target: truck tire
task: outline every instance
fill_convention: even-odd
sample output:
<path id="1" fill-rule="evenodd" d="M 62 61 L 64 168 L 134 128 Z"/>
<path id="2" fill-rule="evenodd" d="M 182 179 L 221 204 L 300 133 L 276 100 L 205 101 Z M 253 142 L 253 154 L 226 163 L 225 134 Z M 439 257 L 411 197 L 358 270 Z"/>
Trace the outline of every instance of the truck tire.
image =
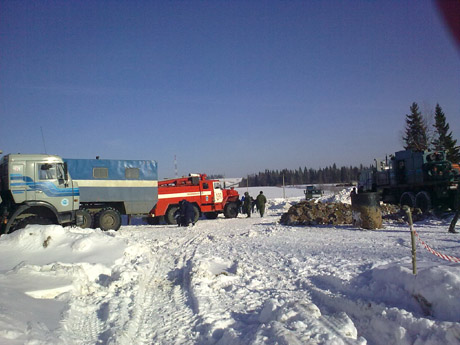
<path id="1" fill-rule="evenodd" d="M 417 208 L 420 208 L 422 212 L 426 212 L 430 211 L 432 207 L 431 198 L 429 194 L 425 191 L 420 191 L 422 192 L 417 193 L 415 203 Z"/>
<path id="2" fill-rule="evenodd" d="M 179 211 L 179 206 L 177 205 L 172 205 L 171 207 L 170 205 L 165 215 L 165 219 L 167 224 L 172 225 L 177 225 L 177 217 L 176 219 L 177 214 Z"/>
<path id="3" fill-rule="evenodd" d="M 114 230 L 116 231 L 120 228 L 121 224 L 121 217 L 120 213 L 116 210 L 112 208 L 105 208 L 96 214 L 96 223 L 99 228 L 104 231 L 110 230 Z"/>
<path id="4" fill-rule="evenodd" d="M 404 192 L 401 196 L 400 201 L 400 205 L 402 208 L 405 204 L 406 205 L 411 208 L 414 208 L 416 205 L 416 200 L 414 194 L 411 192 Z"/>
<path id="5" fill-rule="evenodd" d="M 224 216 L 227 218 L 236 218 L 238 215 L 238 207 L 236 203 L 232 202 L 228 203 L 227 203 L 224 208 Z"/>
<path id="6" fill-rule="evenodd" d="M 28 225 L 48 225 L 55 224 L 50 219 L 41 217 L 39 216 L 30 216 L 28 217 L 23 219 L 17 223 L 13 230 L 14 231 L 25 228 Z"/>
<path id="7" fill-rule="evenodd" d="M 218 217 L 218 213 L 216 212 L 208 212 L 204 213 L 205 218 L 208 219 L 216 219 Z"/>
<path id="8" fill-rule="evenodd" d="M 198 220 L 200 216 L 200 211 L 197 205 L 193 205 L 194 212 L 194 216 L 193 223 L 196 223 Z"/>
<path id="9" fill-rule="evenodd" d="M 94 220 L 92 215 L 88 210 L 84 209 L 81 209 L 77 211 L 77 214 L 82 216 L 83 218 L 83 223 L 80 227 L 83 229 L 88 228 L 92 228 L 93 226 L 93 222 Z"/>

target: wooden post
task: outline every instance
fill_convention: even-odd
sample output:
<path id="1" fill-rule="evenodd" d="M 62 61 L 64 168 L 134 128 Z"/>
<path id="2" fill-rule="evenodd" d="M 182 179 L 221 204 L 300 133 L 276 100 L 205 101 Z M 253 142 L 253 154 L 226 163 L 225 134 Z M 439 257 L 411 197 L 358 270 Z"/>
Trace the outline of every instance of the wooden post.
<path id="1" fill-rule="evenodd" d="M 416 261 L 416 253 L 415 236 L 414 232 L 413 225 L 412 217 L 410 209 L 406 204 L 403 208 L 407 215 L 411 233 L 411 244 L 412 250 L 411 248 L 412 258 L 412 262 L 413 274 L 415 275 L 417 274 Z"/>
<path id="2" fill-rule="evenodd" d="M 283 199 L 286 199 L 285 194 L 285 178 L 283 173 Z"/>

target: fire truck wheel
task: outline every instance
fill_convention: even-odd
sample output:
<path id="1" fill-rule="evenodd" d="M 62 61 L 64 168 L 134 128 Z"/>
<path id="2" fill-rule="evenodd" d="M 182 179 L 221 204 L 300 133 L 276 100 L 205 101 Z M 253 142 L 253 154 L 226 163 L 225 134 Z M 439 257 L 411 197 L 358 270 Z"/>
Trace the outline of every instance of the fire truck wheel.
<path id="1" fill-rule="evenodd" d="M 18 222 L 13 231 L 15 231 L 24 228 L 28 225 L 50 225 L 54 223 L 50 220 L 50 219 L 37 216 L 30 216 L 26 218 L 25 218 Z"/>
<path id="2" fill-rule="evenodd" d="M 405 192 L 401 195 L 400 202 L 400 206 L 402 207 L 405 205 L 410 206 L 408 207 L 413 208 L 416 206 L 416 202 L 414 194 L 411 192 Z"/>
<path id="3" fill-rule="evenodd" d="M 170 205 L 165 215 L 165 219 L 167 223 L 168 224 L 172 225 L 177 224 L 177 220 L 176 215 L 179 211 L 179 206 L 177 205 L 172 205 L 171 207 Z"/>
<path id="4" fill-rule="evenodd" d="M 85 209 L 81 209 L 77 211 L 77 214 L 82 216 L 83 218 L 83 224 L 80 226 L 82 229 L 87 228 L 92 228 L 93 224 L 93 217 L 91 213 L 87 210 Z"/>
<path id="5" fill-rule="evenodd" d="M 193 205 L 194 213 L 194 218 L 193 223 L 196 223 L 198 220 L 200 216 L 200 211 L 197 205 Z"/>
<path id="6" fill-rule="evenodd" d="M 207 212 L 205 214 L 204 212 L 204 216 L 207 218 L 205 219 L 216 219 L 218 217 L 218 213 L 216 212 Z"/>
<path id="7" fill-rule="evenodd" d="M 427 212 L 431 210 L 431 206 L 432 206 L 430 195 L 426 192 L 424 191 L 420 191 L 422 192 L 417 193 L 415 201 L 416 207 L 421 209 L 423 213 L 424 212 Z"/>
<path id="8" fill-rule="evenodd" d="M 120 213 L 116 210 L 112 208 L 106 208 L 97 213 L 96 217 L 96 221 L 97 225 L 100 229 L 104 231 L 111 230 L 115 230 L 115 231 L 119 229 L 121 225 L 121 217 Z"/>
<path id="9" fill-rule="evenodd" d="M 224 208 L 224 216 L 227 218 L 236 218 L 238 214 L 238 207 L 236 203 L 232 202 L 228 203 L 227 203 Z"/>

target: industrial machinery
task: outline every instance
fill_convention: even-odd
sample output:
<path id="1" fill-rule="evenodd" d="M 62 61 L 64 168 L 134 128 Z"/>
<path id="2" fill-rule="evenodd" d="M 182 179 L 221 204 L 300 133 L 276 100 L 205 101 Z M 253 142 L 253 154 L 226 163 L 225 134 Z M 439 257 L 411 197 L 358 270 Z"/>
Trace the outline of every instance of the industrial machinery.
<path id="1" fill-rule="evenodd" d="M 426 151 L 422 152 L 416 152 L 409 150 L 396 152 L 393 156 L 382 161 L 376 161 L 376 166 L 370 169 L 363 170 L 360 175 L 358 186 L 358 192 L 379 192 L 382 202 L 395 204 L 406 205 L 419 208 L 424 212 L 434 208 L 453 209 L 455 205 L 455 199 L 459 184 L 460 170 L 459 166 L 446 160 L 445 153 L 441 151 L 435 152 Z"/>

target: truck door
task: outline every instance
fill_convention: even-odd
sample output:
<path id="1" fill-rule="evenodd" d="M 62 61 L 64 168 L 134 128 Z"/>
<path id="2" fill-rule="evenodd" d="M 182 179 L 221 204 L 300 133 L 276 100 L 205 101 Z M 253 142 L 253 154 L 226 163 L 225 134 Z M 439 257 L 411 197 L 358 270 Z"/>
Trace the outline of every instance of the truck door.
<path id="1" fill-rule="evenodd" d="M 213 198 L 214 203 L 219 203 L 223 202 L 223 192 L 222 190 L 219 182 L 213 182 L 214 196 L 214 200 Z"/>
<path id="2" fill-rule="evenodd" d="M 212 192 L 208 182 L 204 182 L 200 184 L 200 190 L 201 200 L 200 200 L 202 205 L 210 204 L 212 202 L 211 197 Z"/>
<path id="3" fill-rule="evenodd" d="M 26 166 L 24 162 L 15 162 L 9 167 L 10 181 L 10 187 L 16 203 L 21 203 L 27 200 L 34 200 L 36 194 L 30 191 L 29 192 L 28 184 L 30 179 L 27 175 Z"/>
<path id="4" fill-rule="evenodd" d="M 37 163 L 36 166 L 35 186 L 36 200 L 41 200 L 54 206 L 58 212 L 65 212 L 72 211 L 74 207 L 73 203 L 74 197 L 73 189 L 71 185 L 69 187 L 68 182 L 65 178 L 64 168 L 62 163 Z"/>

